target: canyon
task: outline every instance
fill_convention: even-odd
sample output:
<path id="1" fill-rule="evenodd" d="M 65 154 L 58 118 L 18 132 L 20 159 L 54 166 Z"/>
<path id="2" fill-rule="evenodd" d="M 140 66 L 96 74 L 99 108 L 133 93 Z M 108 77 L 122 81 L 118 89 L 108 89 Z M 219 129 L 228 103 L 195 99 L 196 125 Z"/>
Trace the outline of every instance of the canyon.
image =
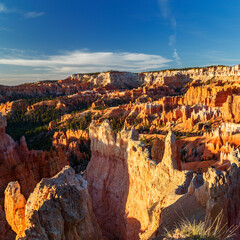
<path id="1" fill-rule="evenodd" d="M 74 74 L 65 79 L 56 81 L 46 81 L 10 87 L 0 85 L 0 223 L 1 239 L 95 239 L 112 240 L 163 239 L 164 229 L 173 230 L 183 217 L 196 222 L 209 220 L 213 221 L 221 212 L 223 226 L 230 228 L 239 224 L 240 210 L 238 206 L 239 199 L 240 143 L 240 65 L 230 67 L 222 66 L 137 73 L 130 73 L 113 71 L 89 74 Z M 235 233 L 235 239 L 239 239 L 240 233 L 239 228 Z"/>

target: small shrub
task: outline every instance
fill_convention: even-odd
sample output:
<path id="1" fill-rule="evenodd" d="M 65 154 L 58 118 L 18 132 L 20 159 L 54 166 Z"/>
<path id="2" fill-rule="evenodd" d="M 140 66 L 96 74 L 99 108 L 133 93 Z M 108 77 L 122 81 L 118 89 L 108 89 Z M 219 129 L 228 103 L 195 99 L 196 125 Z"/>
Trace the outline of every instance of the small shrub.
<path id="1" fill-rule="evenodd" d="M 180 153 L 181 155 L 181 160 L 182 162 L 186 162 L 186 156 L 187 152 L 186 149 L 182 149 Z"/>
<path id="2" fill-rule="evenodd" d="M 187 219 L 182 219 L 177 227 L 172 231 L 170 231 L 166 230 L 164 237 L 167 239 L 181 239 L 212 240 L 221 240 L 225 239 L 225 240 L 229 239 L 230 240 L 234 236 L 238 226 L 227 228 L 227 224 L 223 224 L 223 214 L 221 211 L 220 214 L 216 217 L 214 221 L 212 222 L 208 220 L 204 221 L 200 221 L 198 224 L 195 219 L 192 223 Z"/>

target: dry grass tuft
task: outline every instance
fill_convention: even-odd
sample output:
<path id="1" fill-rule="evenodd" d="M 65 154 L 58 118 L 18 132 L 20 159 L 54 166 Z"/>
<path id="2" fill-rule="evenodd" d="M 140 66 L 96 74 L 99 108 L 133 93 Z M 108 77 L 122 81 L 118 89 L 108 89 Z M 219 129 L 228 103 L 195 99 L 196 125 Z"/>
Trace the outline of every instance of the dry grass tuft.
<path id="1" fill-rule="evenodd" d="M 181 219 L 180 223 L 176 227 L 173 231 L 169 231 L 165 228 L 166 231 L 164 235 L 165 239 L 189 239 L 204 240 L 202 239 L 209 240 L 217 240 L 230 239 L 234 236 L 238 226 L 236 226 L 228 228 L 226 224 L 223 224 L 223 214 L 221 211 L 220 213 L 213 222 L 209 221 L 209 220 L 197 222 L 196 221 L 190 222 L 187 218 L 185 219 Z"/>

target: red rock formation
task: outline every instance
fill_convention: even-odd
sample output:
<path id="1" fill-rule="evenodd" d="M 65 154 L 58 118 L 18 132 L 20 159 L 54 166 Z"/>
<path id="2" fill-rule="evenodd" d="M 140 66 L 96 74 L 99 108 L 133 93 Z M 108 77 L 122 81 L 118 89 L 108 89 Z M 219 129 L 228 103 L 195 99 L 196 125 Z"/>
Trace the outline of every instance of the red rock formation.
<path id="1" fill-rule="evenodd" d="M 157 137 L 156 137 L 153 143 L 152 149 L 151 150 L 151 154 L 152 160 L 153 160 L 158 163 L 162 161 L 163 156 L 164 152 L 164 146 L 165 146 L 163 141 L 162 141 Z"/>
<path id="2" fill-rule="evenodd" d="M 55 132 L 55 133 L 53 137 L 52 145 L 57 149 L 64 149 L 64 151 L 70 163 L 78 173 L 79 172 L 85 171 L 87 163 L 90 158 L 90 140 L 88 132 L 84 130 L 66 130 L 68 131 L 63 131 Z"/>
<path id="3" fill-rule="evenodd" d="M 148 152 L 144 145 L 138 139 L 138 135 L 134 129 L 130 131 L 124 129 L 116 136 L 110 126 L 108 121 L 104 121 L 101 126 L 97 126 L 93 122 L 89 129 L 91 144 L 92 157 L 87 169 L 85 177 L 88 182 L 88 188 L 92 199 L 94 212 L 102 229 L 105 236 L 110 239 L 137 239 L 141 236 L 142 239 L 147 239 L 158 229 L 161 208 L 168 206 L 180 197 L 175 193 L 177 186 L 184 184 L 186 172 L 181 172 L 174 169 L 177 165 L 176 161 L 173 156 L 175 147 L 172 142 L 174 139 L 173 134 L 170 132 L 167 138 L 165 149 L 165 153 L 161 163 L 157 164 L 148 157 Z"/>
<path id="4" fill-rule="evenodd" d="M 239 122 L 240 120 L 240 96 L 234 95 L 229 95 L 226 102 L 223 105 L 223 110 L 222 108 L 223 114 L 225 119 L 230 121 Z"/>
<path id="5" fill-rule="evenodd" d="M 68 79 L 72 79 L 70 80 L 75 81 L 85 82 L 87 81 L 91 83 L 91 85 L 96 86 L 109 86 L 107 85 L 113 86 L 117 88 L 126 88 L 132 87 L 130 88 L 136 87 L 141 85 L 142 83 L 138 77 L 138 74 L 134 73 L 126 72 L 118 72 L 110 71 L 112 72 L 108 72 L 96 74 L 75 74 L 71 75 Z"/>
<path id="6" fill-rule="evenodd" d="M 26 101 L 22 100 L 19 100 L 15 101 L 3 103 L 0 104 L 0 112 L 4 114 L 3 115 L 7 114 L 7 113 L 12 111 L 21 109 L 21 110 L 26 109 L 28 105 Z"/>
<path id="7" fill-rule="evenodd" d="M 62 167 L 68 164 L 66 156 L 64 152 L 60 148 L 56 151 L 51 150 L 50 152 L 33 150 L 29 151 L 24 137 L 22 137 L 19 144 L 13 140 L 10 136 L 5 133 L 6 120 L 0 113 L 0 180 L 0 199 L 1 203 L 4 190 L 10 181 L 18 181 L 22 186 L 22 191 L 25 197 L 28 197 L 33 190 L 37 183 L 39 181 L 44 177 L 50 177 L 60 171 Z M 4 222 L 4 219 L 0 219 L 0 221 Z M 0 216 L 3 217 L 2 213 Z"/>
<path id="8" fill-rule="evenodd" d="M 59 148 L 57 152 L 52 150 L 50 152 L 44 151 L 39 151 L 33 150 L 29 151 L 24 137 L 20 138 L 20 143 L 14 142 L 10 136 L 5 133 L 6 122 L 5 118 L 0 115 L 0 158 L 1 162 L 0 167 L 0 182 L 1 194 L 6 186 L 7 186 L 8 182 L 15 180 L 19 181 L 22 186 L 22 192 L 27 197 L 34 188 L 38 181 L 44 177 L 48 177 L 52 176 L 62 169 L 63 166 L 67 165 L 66 157 L 63 151 Z"/>
<path id="9" fill-rule="evenodd" d="M 25 208 L 26 202 L 25 197 L 21 194 L 20 190 L 20 186 L 18 182 L 10 182 L 7 187 L 5 191 L 5 204 L 4 202 L 6 217 L 8 222 L 12 228 L 13 231 L 17 233 L 17 237 L 21 236 L 23 233 L 26 226 L 25 225 Z"/>
<path id="10" fill-rule="evenodd" d="M 62 171 L 55 176 L 49 179 L 43 179 L 37 185 L 26 202 L 24 197 L 20 192 L 20 187 L 18 182 L 10 182 L 5 192 L 5 207 L 7 219 L 12 228 L 17 234 L 16 239 L 24 239 L 28 240 L 32 239 L 50 239 L 54 240 L 65 239 L 83 240 L 87 239 L 92 240 L 98 240 L 102 239 L 101 235 L 101 231 L 92 210 L 91 200 L 87 188 L 87 184 L 80 175 L 76 175 L 73 169 L 69 167 L 65 167 Z"/>
<path id="11" fill-rule="evenodd" d="M 89 141 L 89 135 L 87 131 L 83 130 L 68 130 L 65 132 L 61 131 L 57 132 L 55 132 L 53 138 L 53 143 L 52 141 L 53 146 L 57 147 L 62 146 L 68 149 L 69 149 L 72 142 L 76 142 L 76 143 L 80 144 L 80 140 L 87 141 Z"/>

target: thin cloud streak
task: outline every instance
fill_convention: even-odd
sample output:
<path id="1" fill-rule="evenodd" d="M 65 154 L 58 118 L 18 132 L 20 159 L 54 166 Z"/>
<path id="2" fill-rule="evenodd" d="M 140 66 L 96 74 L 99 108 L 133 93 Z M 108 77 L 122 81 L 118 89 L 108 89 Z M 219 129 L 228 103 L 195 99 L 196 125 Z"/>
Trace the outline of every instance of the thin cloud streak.
<path id="1" fill-rule="evenodd" d="M 3 27 L 0 27 L 0 31 L 9 32 L 11 32 L 11 30 L 7 28 Z"/>
<path id="2" fill-rule="evenodd" d="M 176 43 L 176 34 L 173 34 L 169 36 L 169 43 L 168 43 L 170 47 L 173 47 Z"/>
<path id="3" fill-rule="evenodd" d="M 159 5 L 160 7 L 161 13 L 164 18 L 168 18 L 170 13 L 169 12 L 169 7 L 168 0 L 158 0 Z"/>
<path id="4" fill-rule="evenodd" d="M 22 14 L 27 18 L 34 18 L 42 16 L 46 13 L 44 12 L 37 12 L 33 11 L 31 12 L 27 12 Z"/>
<path id="5" fill-rule="evenodd" d="M 89 52 L 75 51 L 73 52 L 69 52 L 64 55 L 50 56 L 45 59 L 35 59 L 13 58 L 0 58 L 0 64 L 7 65 L 25 66 L 32 67 L 49 67 L 50 69 L 55 68 L 61 66 L 77 66 L 81 67 L 91 66 L 92 70 L 96 67 L 111 67 L 127 69 L 129 68 L 137 71 L 140 70 L 156 67 L 162 67 L 172 60 L 170 60 L 158 55 L 153 55 L 138 53 L 133 53 L 125 52 L 121 53 L 107 52 L 95 52 L 91 53 Z"/>
<path id="6" fill-rule="evenodd" d="M 71 74 L 81 72 L 91 72 L 111 70 L 130 71 L 138 72 L 143 71 L 154 69 L 158 69 L 167 66 L 167 63 L 173 61 L 158 55 L 153 55 L 140 53 L 120 52 L 97 52 L 75 51 L 72 52 L 65 52 L 64 54 L 39 58 L 35 58 L 29 59 L 29 57 L 19 57 L 7 56 L 0 58 L 0 65 L 19 66 L 23 67 L 24 69 L 29 68 L 29 74 L 38 72 L 42 79 L 46 79 L 45 75 L 46 76 L 52 75 L 67 74 Z M 0 79 L 3 79 L 4 77 L 8 78 L 10 76 L 2 75 Z"/>
<path id="7" fill-rule="evenodd" d="M 7 12 L 7 9 L 4 4 L 0 3 L 0 12 Z"/>
<path id="8" fill-rule="evenodd" d="M 183 63 L 181 63 L 181 59 L 178 54 L 177 51 L 177 49 L 174 49 L 174 52 L 173 57 L 174 57 L 176 61 L 178 66 L 179 66 Z"/>
<path id="9" fill-rule="evenodd" d="M 169 40 L 168 45 L 172 48 L 173 52 L 173 56 L 178 66 L 182 65 L 180 56 L 178 55 L 176 46 L 177 40 L 176 34 L 177 26 L 177 22 L 175 17 L 171 10 L 169 2 L 169 0 L 158 0 L 159 5 L 163 18 L 164 18 L 170 21 L 171 25 L 171 27 L 173 30 L 173 35 L 172 33 L 169 37 Z"/>
<path id="10" fill-rule="evenodd" d="M 45 12 L 28 11 L 26 11 L 19 9 L 10 9 L 6 7 L 3 3 L 0 3 L 0 13 L 16 13 L 21 15 L 27 18 L 36 18 L 41 16 L 45 14 Z"/>

